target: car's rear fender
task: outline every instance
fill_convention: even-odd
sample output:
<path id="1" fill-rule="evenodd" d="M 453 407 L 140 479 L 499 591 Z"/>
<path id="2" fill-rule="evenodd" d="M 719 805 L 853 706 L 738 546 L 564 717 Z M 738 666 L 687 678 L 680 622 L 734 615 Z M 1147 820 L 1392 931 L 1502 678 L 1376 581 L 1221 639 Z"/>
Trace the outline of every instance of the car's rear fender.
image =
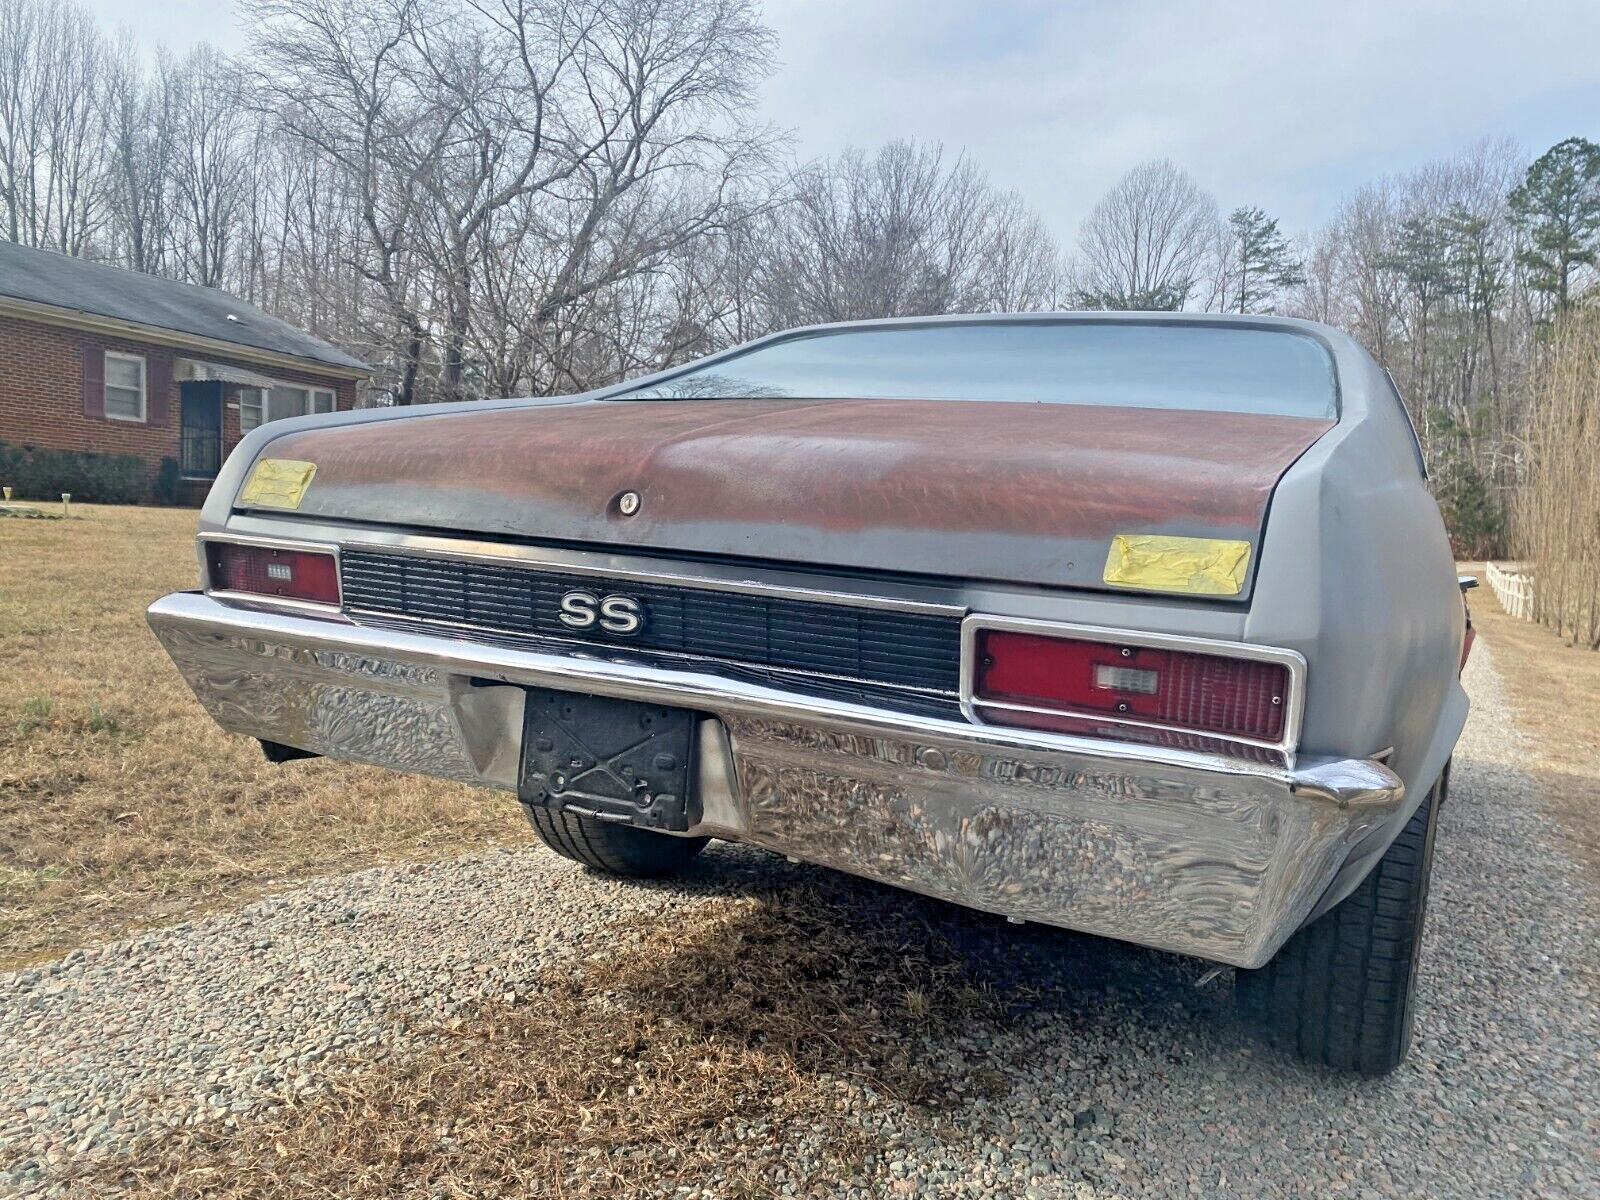
<path id="1" fill-rule="evenodd" d="M 1383 755 L 1407 786 L 1407 800 L 1386 826 L 1364 840 L 1323 898 L 1319 913 L 1349 893 L 1377 860 L 1443 771 L 1466 719 L 1467 701 L 1458 677 L 1465 618 L 1447 533 L 1413 451 L 1411 432 L 1388 379 L 1364 352 L 1344 353 L 1339 364 L 1345 407 L 1340 423 L 1305 454 L 1278 484 L 1269 514 L 1253 602 L 1245 624 L 1245 640 L 1298 650 L 1309 662 L 1302 747 L 1306 754 Z"/>

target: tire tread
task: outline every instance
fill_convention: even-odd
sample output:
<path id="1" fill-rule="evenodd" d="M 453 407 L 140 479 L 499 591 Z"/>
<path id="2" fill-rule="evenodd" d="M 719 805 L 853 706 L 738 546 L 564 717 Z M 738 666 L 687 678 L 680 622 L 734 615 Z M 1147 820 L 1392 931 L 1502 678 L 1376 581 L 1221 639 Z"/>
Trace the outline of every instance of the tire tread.
<path id="1" fill-rule="evenodd" d="M 524 809 L 535 832 L 548 848 L 560 855 L 598 872 L 622 877 L 646 877 L 670 874 L 682 869 L 702 850 L 709 839 L 677 837 L 624 825 L 611 824 L 578 814 L 529 805 Z"/>
<path id="2" fill-rule="evenodd" d="M 1349 897 L 1292 937 L 1269 963 L 1257 970 L 1236 972 L 1235 993 L 1240 1017 L 1275 1043 L 1310 1061 L 1338 1070 L 1373 1076 L 1389 1073 L 1403 1058 L 1410 1044 L 1418 956 L 1431 866 L 1436 813 L 1447 786 L 1448 772 L 1421 803 L 1382 859 Z"/>

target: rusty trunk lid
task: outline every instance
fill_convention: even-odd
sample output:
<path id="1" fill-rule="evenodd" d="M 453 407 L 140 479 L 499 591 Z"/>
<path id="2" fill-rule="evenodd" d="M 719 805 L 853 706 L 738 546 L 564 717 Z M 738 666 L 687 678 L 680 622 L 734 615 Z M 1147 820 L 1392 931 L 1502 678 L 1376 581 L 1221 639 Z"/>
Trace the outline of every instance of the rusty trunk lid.
<path id="1" fill-rule="evenodd" d="M 837 568 L 1099 589 L 1113 535 L 1149 533 L 1245 540 L 1258 546 L 1272 488 L 1288 466 L 1333 424 L 1332 420 L 1239 413 L 989 401 L 718 399 L 665 401 L 598 400 L 571 404 L 434 410 L 411 417 L 300 430 L 271 441 L 264 456 L 316 463 L 316 472 L 298 507 L 299 516 L 667 553 L 726 556 Z M 633 491 L 638 509 L 628 516 L 618 498 Z"/>

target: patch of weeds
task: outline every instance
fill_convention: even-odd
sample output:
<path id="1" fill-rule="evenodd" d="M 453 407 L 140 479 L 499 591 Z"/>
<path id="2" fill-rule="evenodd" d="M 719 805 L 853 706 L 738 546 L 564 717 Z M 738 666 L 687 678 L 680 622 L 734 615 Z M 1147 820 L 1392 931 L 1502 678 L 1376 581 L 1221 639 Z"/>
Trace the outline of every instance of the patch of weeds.
<path id="1" fill-rule="evenodd" d="M 49 696 L 37 695 L 24 699 L 21 708 L 21 719 L 15 724 L 19 733 L 26 734 L 43 727 L 51 721 L 55 708 L 53 699 Z"/>
<path id="2" fill-rule="evenodd" d="M 86 717 L 77 722 L 77 729 L 92 734 L 113 734 L 122 731 L 123 727 L 117 719 L 109 714 L 97 703 L 91 703 Z"/>
<path id="3" fill-rule="evenodd" d="M 0 891 L 33 887 L 67 878 L 70 872 L 65 866 L 54 865 L 34 868 L 0 864 Z"/>

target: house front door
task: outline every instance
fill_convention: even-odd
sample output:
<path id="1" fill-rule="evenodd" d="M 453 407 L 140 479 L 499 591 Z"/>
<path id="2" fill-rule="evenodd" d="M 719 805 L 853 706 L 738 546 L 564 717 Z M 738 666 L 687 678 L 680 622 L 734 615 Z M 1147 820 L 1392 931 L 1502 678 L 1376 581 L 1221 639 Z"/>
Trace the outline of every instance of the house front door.
<path id="1" fill-rule="evenodd" d="M 215 478 L 220 469 L 222 458 L 223 383 L 219 381 L 186 381 L 181 384 L 180 471 L 184 479 L 210 480 Z"/>

